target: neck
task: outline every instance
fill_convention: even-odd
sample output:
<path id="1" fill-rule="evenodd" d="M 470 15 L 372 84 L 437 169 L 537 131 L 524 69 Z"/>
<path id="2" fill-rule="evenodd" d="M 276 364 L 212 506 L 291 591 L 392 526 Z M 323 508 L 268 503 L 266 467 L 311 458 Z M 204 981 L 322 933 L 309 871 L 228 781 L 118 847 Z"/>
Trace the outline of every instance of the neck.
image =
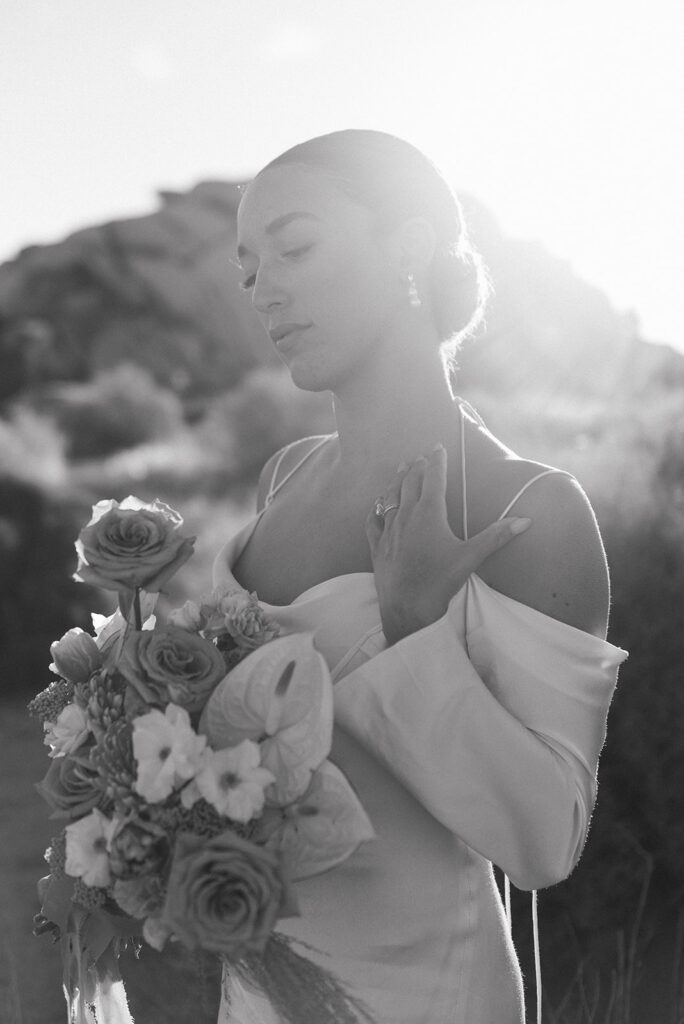
<path id="1" fill-rule="evenodd" d="M 340 448 L 340 467 L 348 467 L 357 477 L 360 472 L 373 479 L 394 472 L 400 462 L 409 462 L 423 454 L 427 455 L 438 443 L 449 444 L 454 435 L 456 407 L 445 378 L 442 362 L 436 346 L 408 353 L 408 358 L 402 359 L 400 352 L 394 352 L 392 361 L 384 360 L 376 373 L 366 372 L 333 397 Z"/>

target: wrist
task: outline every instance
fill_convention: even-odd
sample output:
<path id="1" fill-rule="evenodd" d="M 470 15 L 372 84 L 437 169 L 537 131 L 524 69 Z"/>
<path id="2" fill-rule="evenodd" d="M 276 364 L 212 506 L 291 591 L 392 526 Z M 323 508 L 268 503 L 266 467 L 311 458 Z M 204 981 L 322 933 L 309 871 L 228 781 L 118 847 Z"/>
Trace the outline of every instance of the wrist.
<path id="1" fill-rule="evenodd" d="M 440 618 L 446 609 L 440 610 L 433 605 L 421 607 L 420 603 L 414 602 L 400 607 L 395 606 L 388 613 L 381 613 L 383 632 L 387 641 L 390 646 L 402 639 L 432 624 Z"/>

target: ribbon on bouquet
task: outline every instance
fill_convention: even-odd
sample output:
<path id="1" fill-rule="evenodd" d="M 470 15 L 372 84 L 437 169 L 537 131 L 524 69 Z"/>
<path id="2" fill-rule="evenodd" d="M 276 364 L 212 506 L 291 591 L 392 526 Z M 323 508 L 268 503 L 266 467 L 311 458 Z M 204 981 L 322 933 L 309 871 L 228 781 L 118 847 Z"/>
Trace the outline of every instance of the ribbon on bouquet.
<path id="1" fill-rule="evenodd" d="M 74 906 L 69 916 L 66 932 L 60 937 L 62 952 L 64 994 L 67 1002 L 68 1024 L 134 1024 L 129 1010 L 122 978 L 118 966 L 118 938 L 110 937 L 104 949 L 95 957 L 103 939 L 105 924 L 87 911 Z M 100 939 L 96 946 L 92 945 L 93 939 Z"/>

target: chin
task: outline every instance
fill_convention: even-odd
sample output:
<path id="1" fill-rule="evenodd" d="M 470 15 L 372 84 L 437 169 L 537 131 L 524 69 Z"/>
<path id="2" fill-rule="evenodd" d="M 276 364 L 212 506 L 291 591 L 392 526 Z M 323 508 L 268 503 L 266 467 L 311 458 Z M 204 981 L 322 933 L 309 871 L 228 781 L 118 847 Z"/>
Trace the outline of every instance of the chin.
<path id="1" fill-rule="evenodd" d="M 291 379 L 298 389 L 315 393 L 334 390 L 331 383 L 315 374 L 290 367 L 288 367 Z"/>
<path id="2" fill-rule="evenodd" d="M 313 392 L 320 392 L 333 390 L 333 375 L 328 368 L 322 365 L 322 361 L 312 358 L 310 353 L 306 354 L 302 353 L 295 355 L 285 363 L 291 378 L 296 387 L 302 390 Z"/>

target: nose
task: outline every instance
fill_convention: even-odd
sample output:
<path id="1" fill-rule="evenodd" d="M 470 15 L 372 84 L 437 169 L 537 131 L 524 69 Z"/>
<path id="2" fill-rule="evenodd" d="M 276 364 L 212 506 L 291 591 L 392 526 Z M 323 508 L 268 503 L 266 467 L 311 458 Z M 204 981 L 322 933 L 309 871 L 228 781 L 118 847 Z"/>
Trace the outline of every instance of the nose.
<path id="1" fill-rule="evenodd" d="M 273 271 L 262 264 L 255 275 L 252 297 L 253 306 L 259 313 L 266 314 L 283 306 L 287 300 L 286 296 Z"/>

